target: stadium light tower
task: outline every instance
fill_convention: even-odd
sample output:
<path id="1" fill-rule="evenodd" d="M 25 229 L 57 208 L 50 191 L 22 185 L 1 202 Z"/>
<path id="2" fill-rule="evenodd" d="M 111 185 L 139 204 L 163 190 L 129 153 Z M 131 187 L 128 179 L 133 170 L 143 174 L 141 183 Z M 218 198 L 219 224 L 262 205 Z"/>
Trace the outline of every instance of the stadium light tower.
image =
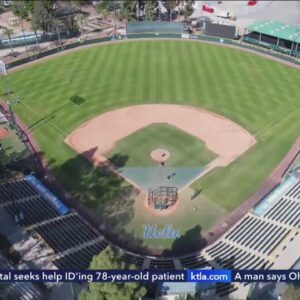
<path id="1" fill-rule="evenodd" d="M 114 14 L 114 24 L 115 36 L 117 33 L 117 22 L 116 17 L 117 19 L 116 12 L 116 5 L 115 0 L 113 0 Z"/>
<path id="2" fill-rule="evenodd" d="M 8 86 L 7 75 L 8 77 L 5 63 L 1 60 L 0 61 L 0 74 L 2 79 L 4 94 L 6 94 L 8 99 L 7 102 L 9 110 L 11 117 L 11 124 L 12 128 L 18 130 L 15 119 L 14 114 L 12 108 L 13 101 L 12 101 L 9 88 Z"/>

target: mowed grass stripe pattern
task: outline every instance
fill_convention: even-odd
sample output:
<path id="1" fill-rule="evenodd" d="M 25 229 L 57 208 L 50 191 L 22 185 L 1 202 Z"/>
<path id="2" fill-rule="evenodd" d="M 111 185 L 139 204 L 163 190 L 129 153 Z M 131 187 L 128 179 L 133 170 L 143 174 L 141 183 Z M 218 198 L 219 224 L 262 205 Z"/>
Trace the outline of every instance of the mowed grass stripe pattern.
<path id="1" fill-rule="evenodd" d="M 258 143 L 251 151 L 227 168 L 214 171 L 193 185 L 204 189 L 202 193 L 228 210 L 232 210 L 256 190 L 288 150 L 300 133 L 300 125 L 297 120 L 300 110 L 297 106 L 299 91 L 299 71 L 272 61 L 242 51 L 200 43 L 168 41 L 140 41 L 100 46 L 70 53 L 17 72 L 10 75 L 10 84 L 15 93 L 21 96 L 23 103 L 36 110 L 37 114 L 30 113 L 24 104 L 16 106 L 17 113 L 29 125 L 50 114 L 59 107 L 66 106 L 60 113 L 56 113 L 51 121 L 66 132 L 70 132 L 82 123 L 92 117 L 115 108 L 142 103 L 174 103 L 198 106 L 215 112 L 230 118 L 254 134 L 259 132 Z M 74 156 L 74 152 L 64 145 L 62 134 L 45 122 L 34 131 L 38 142 L 48 159 L 55 158 L 54 166 L 58 167 Z M 76 174 L 72 174 L 72 178 L 66 180 L 66 187 L 84 195 L 85 189 L 78 191 Z M 68 104 L 75 93 L 87 101 L 80 106 Z M 274 119 L 293 108 L 295 109 L 283 119 L 269 128 Z M 68 178 L 66 168 L 62 168 L 61 175 L 64 179 Z"/>

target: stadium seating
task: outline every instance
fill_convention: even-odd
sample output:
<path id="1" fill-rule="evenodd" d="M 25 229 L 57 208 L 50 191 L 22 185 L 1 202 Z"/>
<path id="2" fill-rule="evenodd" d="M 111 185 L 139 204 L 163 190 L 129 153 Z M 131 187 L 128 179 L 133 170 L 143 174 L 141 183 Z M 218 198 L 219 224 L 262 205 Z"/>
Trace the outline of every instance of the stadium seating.
<path id="1" fill-rule="evenodd" d="M 285 195 L 287 197 L 296 199 L 300 200 L 300 182 L 299 182 L 293 186 L 293 188 L 288 191 Z"/>
<path id="2" fill-rule="evenodd" d="M 32 283 L 25 282 L 21 282 L 7 283 L 1 282 L 0 285 L 0 299 L 15 299 L 34 300 L 38 300 L 43 299 L 42 293 L 38 287 Z M 13 265 L 0 253 L 0 269 L 6 270 L 9 269 L 13 269 Z"/>
<path id="3" fill-rule="evenodd" d="M 220 283 L 216 284 L 216 294 L 221 297 L 222 297 L 226 296 L 235 291 L 238 289 L 237 286 L 231 283 Z"/>
<path id="4" fill-rule="evenodd" d="M 107 245 L 107 241 L 98 241 L 98 242 L 75 251 L 61 257 L 53 262 L 58 268 L 63 269 L 86 269 L 89 267 L 91 260 L 93 256 L 98 254 L 103 250 L 105 249 Z"/>
<path id="5" fill-rule="evenodd" d="M 291 231 L 286 228 L 283 228 L 280 226 L 257 217 L 248 215 L 247 217 L 243 219 L 241 223 L 235 229 L 235 230 L 226 235 L 225 238 L 226 239 L 233 242 L 255 251 L 260 252 L 264 254 L 270 254 L 278 243 Z"/>
<path id="6" fill-rule="evenodd" d="M 241 247 L 235 246 L 223 240 L 219 242 L 215 245 L 205 251 L 211 256 L 213 261 L 214 261 L 223 268 L 230 269 L 260 269 L 265 268 L 270 263 L 266 257 L 262 257 L 256 254 L 252 253 Z"/>
<path id="7" fill-rule="evenodd" d="M 0 184 L 0 204 L 10 203 L 14 201 L 16 201 L 30 197 L 38 196 L 40 194 L 32 188 L 26 181 L 22 180 L 15 180 L 13 181 L 8 181 L 4 183 Z"/>
<path id="8" fill-rule="evenodd" d="M 284 224 L 290 226 L 298 228 L 300 227 L 300 202 L 284 198 L 281 198 L 264 216 L 264 217 Z"/>
<path id="9" fill-rule="evenodd" d="M 40 225 L 33 229 L 38 232 L 51 248 L 57 253 L 65 251 L 69 249 L 77 246 L 89 241 L 95 239 L 99 236 L 96 231 L 89 226 L 79 215 L 75 214 L 67 218 L 56 219 L 52 222 Z"/>
<path id="10" fill-rule="evenodd" d="M 196 269 L 207 268 L 244 269 L 269 269 L 275 261 L 269 257 L 279 244 L 290 234 L 293 229 L 300 229 L 300 182 L 297 182 L 283 195 L 274 200 L 259 217 L 251 212 L 247 213 L 233 228 L 212 245 L 193 255 L 179 257 L 177 262 L 170 258 L 161 259 L 147 258 L 122 250 L 121 257 L 126 264 L 134 264 L 140 269 L 145 268 L 156 269 L 174 269 L 180 265 L 184 268 Z M 56 267 L 63 269 L 87 269 L 93 256 L 101 252 L 108 244 L 103 237 L 80 216 L 75 212 L 70 212 L 64 215 L 59 214 L 43 197 L 40 193 L 30 186 L 25 180 L 20 179 L 0 184 L 0 205 L 13 217 L 22 211 L 23 217 L 22 224 L 29 233 L 38 234 L 53 250 L 55 254 L 52 261 Z M 234 284 L 224 284 L 216 284 L 216 293 L 222 297 L 234 292 L 238 287 Z M 18 283 L 14 292 L 24 295 L 38 293 L 33 286 Z M 18 298 L 17 294 L 12 294 L 11 285 L 6 285 L 4 290 L 9 299 Z M 3 261 L 0 255 L 0 267 L 8 268 Z M 33 297 L 27 299 L 37 299 Z"/>
<path id="11" fill-rule="evenodd" d="M 23 218 L 20 222 L 21 225 L 25 227 L 31 225 L 59 216 L 59 214 L 45 201 L 40 196 L 36 196 L 38 197 L 24 199 L 9 203 L 4 206 L 8 213 L 13 217 L 21 212 L 23 213 Z"/>
<path id="12" fill-rule="evenodd" d="M 173 260 L 169 259 L 161 259 L 163 260 L 152 259 L 150 262 L 150 269 L 175 269 L 175 266 Z"/>
<path id="13" fill-rule="evenodd" d="M 143 264 L 144 260 L 144 258 L 140 256 L 134 255 L 128 252 L 124 252 L 121 257 L 127 265 L 134 264 L 138 269 L 142 269 Z"/>
<path id="14" fill-rule="evenodd" d="M 209 262 L 200 254 L 196 254 L 198 255 L 191 255 L 180 259 L 181 265 L 185 268 L 191 269 L 196 268 L 204 268 L 210 266 Z"/>
<path id="15" fill-rule="evenodd" d="M 22 218 L 19 217 L 19 224 L 23 226 L 33 235 L 38 234 L 53 250 L 57 255 L 57 259 L 52 262 L 59 268 L 78 269 L 87 269 L 93 256 L 100 253 L 107 245 L 107 242 L 102 239 L 101 235 L 76 213 L 71 213 L 64 215 L 60 215 L 43 197 L 40 193 L 36 190 L 24 179 L 19 179 L 5 182 L 0 184 L 0 205 L 14 218 L 18 215 L 22 214 Z"/>

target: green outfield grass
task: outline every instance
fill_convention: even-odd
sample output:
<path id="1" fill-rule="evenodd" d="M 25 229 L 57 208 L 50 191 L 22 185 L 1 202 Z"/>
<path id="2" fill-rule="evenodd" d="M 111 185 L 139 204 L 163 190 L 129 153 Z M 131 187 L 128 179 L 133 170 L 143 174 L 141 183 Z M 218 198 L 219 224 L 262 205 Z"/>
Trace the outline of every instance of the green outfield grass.
<path id="1" fill-rule="evenodd" d="M 128 160 L 125 165 L 127 167 L 152 167 L 158 164 L 151 158 L 150 153 L 156 149 L 165 149 L 169 151 L 171 155 L 166 164 L 171 167 L 189 167 L 204 166 L 217 157 L 217 155 L 208 150 L 202 141 L 168 124 L 152 124 L 134 133 L 118 142 L 115 148 L 105 154 L 105 156 L 109 158 L 118 155 L 127 156 Z"/>
<path id="2" fill-rule="evenodd" d="M 228 167 L 215 170 L 193 184 L 193 188 L 202 189 L 201 196 L 221 209 L 223 214 L 231 211 L 242 203 L 259 188 L 263 181 L 280 161 L 300 134 L 299 114 L 300 74 L 297 70 L 252 54 L 228 48 L 198 43 L 174 41 L 140 41 L 119 43 L 90 48 L 57 57 L 9 75 L 9 83 L 14 92 L 21 96 L 21 103 L 15 106 L 17 113 L 33 132 L 41 149 L 58 178 L 66 188 L 87 205 L 106 217 L 117 215 L 114 228 L 136 237 L 142 225 L 135 209 L 134 201 L 127 201 L 120 205 L 114 201 L 120 191 L 126 189 L 126 184 L 120 179 L 103 173 L 93 168 L 84 158 L 80 157 L 64 143 L 65 136 L 85 121 L 96 115 L 116 108 L 145 103 L 170 103 L 191 105 L 213 111 L 235 121 L 256 136 L 258 144 Z M 188 231 L 202 218 L 198 215 L 190 213 L 184 218 L 175 219 L 183 232 Z M 86 101 L 80 105 L 73 104 L 70 99 L 74 94 L 81 97 Z M 218 221 L 220 214 L 211 214 L 210 225 Z M 160 221 L 153 217 L 152 222 Z"/>

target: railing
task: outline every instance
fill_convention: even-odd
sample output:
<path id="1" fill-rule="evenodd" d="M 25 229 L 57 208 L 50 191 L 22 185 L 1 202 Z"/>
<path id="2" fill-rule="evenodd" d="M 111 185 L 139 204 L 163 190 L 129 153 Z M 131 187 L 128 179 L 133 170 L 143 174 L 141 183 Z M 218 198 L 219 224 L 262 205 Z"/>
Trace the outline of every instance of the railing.
<path id="1" fill-rule="evenodd" d="M 267 49 L 241 43 L 235 40 L 214 37 L 201 35 L 180 34 L 164 33 L 143 33 L 139 34 L 130 34 L 125 37 L 129 39 L 152 38 L 176 38 L 194 40 L 215 42 L 216 43 L 235 46 L 241 48 L 253 50 L 274 57 L 290 62 L 300 65 L 300 61 L 298 61 L 293 57 L 279 53 L 273 52 Z M 101 38 L 88 39 L 64 45 L 42 52 L 33 55 L 25 58 L 8 63 L 7 66 L 8 69 L 22 65 L 30 62 L 36 60 L 49 56 L 53 54 L 71 49 L 77 48 L 83 46 L 94 44 L 98 44 L 114 40 L 120 40 L 124 39 L 124 36 L 119 37 L 113 36 L 109 36 Z"/>

